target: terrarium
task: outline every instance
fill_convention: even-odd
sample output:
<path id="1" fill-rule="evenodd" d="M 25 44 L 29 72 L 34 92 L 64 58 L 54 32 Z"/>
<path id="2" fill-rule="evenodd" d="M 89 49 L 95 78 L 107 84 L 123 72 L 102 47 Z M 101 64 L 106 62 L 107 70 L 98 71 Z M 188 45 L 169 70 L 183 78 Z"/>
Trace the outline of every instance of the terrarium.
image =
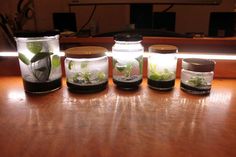
<path id="1" fill-rule="evenodd" d="M 175 85 L 176 71 L 177 58 L 176 54 L 178 50 L 176 46 L 168 45 L 153 45 L 149 47 L 148 67 L 148 86 L 153 89 L 162 90 L 171 90 L 174 86 Z"/>
<path id="2" fill-rule="evenodd" d="M 117 86 L 117 87 L 125 89 L 136 89 L 140 85 L 142 81 L 143 71 L 143 55 L 144 49 L 142 45 L 141 44 L 142 36 L 137 34 L 117 34 L 119 35 L 115 35 L 114 40 L 115 40 L 115 44 L 112 48 L 113 62 L 113 81 Z"/>
<path id="3" fill-rule="evenodd" d="M 80 46 L 82 47 L 77 47 L 71 48 L 66 50 L 65 69 L 67 81 L 67 85 L 70 91 L 82 93 L 97 92 L 105 89 L 108 83 L 108 58 L 106 55 L 107 49 L 102 47 L 94 46 Z"/>
<path id="4" fill-rule="evenodd" d="M 59 53 L 60 53 L 59 46 L 58 37 L 58 32 L 52 31 L 48 31 L 46 32 L 17 32 L 15 35 L 15 39 L 17 44 L 17 48 L 19 61 L 24 88 L 26 92 L 35 93 L 43 93 L 52 91 L 61 87 L 61 78 L 62 74 L 61 69 L 61 65 Z"/>
<path id="5" fill-rule="evenodd" d="M 201 59 L 191 58 L 187 58 L 189 59 L 183 59 L 182 62 L 181 81 L 181 89 L 189 93 L 194 94 L 209 94 L 211 89 L 211 84 L 213 79 L 214 73 L 215 62 L 213 60 Z"/>

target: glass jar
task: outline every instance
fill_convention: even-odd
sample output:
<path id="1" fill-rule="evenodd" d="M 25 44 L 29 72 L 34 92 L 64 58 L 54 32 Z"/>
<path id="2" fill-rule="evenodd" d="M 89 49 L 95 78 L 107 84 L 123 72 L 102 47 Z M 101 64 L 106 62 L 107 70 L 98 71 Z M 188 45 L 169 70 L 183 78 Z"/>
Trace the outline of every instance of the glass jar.
<path id="1" fill-rule="evenodd" d="M 162 90 L 171 90 L 174 86 L 175 85 L 176 71 L 177 58 L 176 54 L 178 50 L 179 49 L 175 46 L 169 45 L 153 45 L 149 47 L 149 52 L 150 54 L 148 60 L 148 86 L 153 89 Z"/>
<path id="2" fill-rule="evenodd" d="M 211 89 L 211 84 L 213 79 L 215 63 L 213 60 L 201 59 L 191 58 L 187 58 L 189 59 L 183 59 L 182 61 L 181 80 L 181 88 L 182 90 L 192 94 L 209 94 Z"/>
<path id="3" fill-rule="evenodd" d="M 143 71 L 143 55 L 144 49 L 142 45 L 141 44 L 142 36 L 137 34 L 117 34 L 119 35 L 115 35 L 114 40 L 115 40 L 115 44 L 112 48 L 113 60 L 113 81 L 117 86 L 117 87 L 125 89 L 134 89 L 138 88 L 142 81 Z"/>
<path id="4" fill-rule="evenodd" d="M 52 91 L 57 89 L 61 87 L 61 79 L 62 75 L 61 68 L 61 64 L 59 54 L 60 53 L 59 46 L 58 37 L 58 32 L 54 31 L 49 31 L 45 32 L 17 32 L 15 35 L 15 39 L 17 44 L 17 48 L 19 61 L 24 88 L 26 92 L 35 93 L 43 93 Z"/>
<path id="5" fill-rule="evenodd" d="M 70 91 L 82 93 L 86 93 L 95 92 L 101 91 L 105 89 L 108 83 L 108 58 L 105 53 L 107 52 L 107 49 L 102 47 L 92 46 L 84 46 L 80 47 L 76 47 L 67 49 L 65 52 L 66 57 L 65 62 L 65 69 L 67 81 L 67 85 Z"/>

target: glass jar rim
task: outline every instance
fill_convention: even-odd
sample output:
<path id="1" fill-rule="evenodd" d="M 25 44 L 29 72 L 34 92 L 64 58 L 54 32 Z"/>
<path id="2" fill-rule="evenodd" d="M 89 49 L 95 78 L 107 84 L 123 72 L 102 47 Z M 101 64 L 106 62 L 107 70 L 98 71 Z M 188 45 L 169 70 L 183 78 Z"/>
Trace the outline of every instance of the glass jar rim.
<path id="1" fill-rule="evenodd" d="M 106 48 L 98 46 L 82 46 L 78 47 L 73 47 L 66 50 L 65 51 L 65 55 L 66 57 L 75 58 L 95 58 L 105 56 L 108 51 Z"/>
<path id="2" fill-rule="evenodd" d="M 118 33 L 120 34 L 116 34 L 114 37 L 114 40 L 117 41 L 131 42 L 135 42 L 142 41 L 143 38 L 142 35 L 135 33 Z"/>
<path id="3" fill-rule="evenodd" d="M 172 45 L 152 45 L 148 48 L 149 52 L 155 53 L 168 54 L 172 53 L 176 53 L 178 52 L 178 48 L 176 46 Z"/>
<path id="4" fill-rule="evenodd" d="M 186 59 L 182 59 L 182 68 L 187 70 L 199 72 L 209 72 L 214 71 L 215 65 L 215 61 L 213 60 L 208 59 L 194 58 L 184 58 Z"/>
<path id="5" fill-rule="evenodd" d="M 18 31 L 14 33 L 14 36 L 17 38 L 32 38 L 43 37 L 47 37 L 59 35 L 59 31 L 55 30 L 50 30 L 48 31 Z"/>

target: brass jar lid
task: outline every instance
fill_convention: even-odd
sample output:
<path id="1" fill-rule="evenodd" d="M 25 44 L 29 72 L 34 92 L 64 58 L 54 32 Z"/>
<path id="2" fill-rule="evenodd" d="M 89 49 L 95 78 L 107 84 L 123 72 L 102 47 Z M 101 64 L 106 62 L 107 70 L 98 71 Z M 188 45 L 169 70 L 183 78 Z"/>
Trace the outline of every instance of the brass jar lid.
<path id="1" fill-rule="evenodd" d="M 215 65 L 215 61 L 208 59 L 191 58 L 190 58 L 187 58 L 182 60 L 182 68 L 188 70 L 198 72 L 209 72 L 214 71 Z"/>
<path id="2" fill-rule="evenodd" d="M 65 51 L 65 56 L 71 58 L 94 58 L 101 57 L 106 55 L 105 52 L 109 51 L 106 48 L 97 46 L 82 46 L 80 47 L 76 47 L 70 48 L 66 50 Z"/>
<path id="3" fill-rule="evenodd" d="M 170 45 L 153 45 L 149 47 L 149 52 L 158 53 L 166 54 L 171 53 L 177 53 L 178 49 L 176 46 Z"/>

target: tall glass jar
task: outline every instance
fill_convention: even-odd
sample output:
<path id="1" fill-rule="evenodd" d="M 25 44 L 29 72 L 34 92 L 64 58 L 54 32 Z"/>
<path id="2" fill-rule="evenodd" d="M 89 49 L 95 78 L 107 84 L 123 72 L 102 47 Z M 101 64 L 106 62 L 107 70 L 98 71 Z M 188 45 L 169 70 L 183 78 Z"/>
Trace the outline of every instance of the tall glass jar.
<path id="1" fill-rule="evenodd" d="M 175 85 L 176 71 L 177 58 L 176 53 L 178 52 L 178 48 L 176 46 L 168 45 L 153 45 L 149 47 L 149 51 L 148 66 L 148 84 L 150 88 L 160 90 L 171 90 L 174 86 Z"/>
<path id="2" fill-rule="evenodd" d="M 182 90 L 192 94 L 210 94 L 212 79 L 213 81 L 215 63 L 213 60 L 201 59 L 192 58 L 182 59 L 181 81 L 181 88 Z"/>
<path id="3" fill-rule="evenodd" d="M 76 47 L 68 49 L 65 52 L 66 56 L 65 63 L 65 69 L 67 80 L 67 85 L 70 91 L 74 92 L 85 93 L 96 92 L 101 91 L 105 89 L 108 83 L 108 58 L 105 53 L 108 51 L 106 48 L 95 46 L 83 46 L 81 47 Z"/>
<path id="4" fill-rule="evenodd" d="M 61 69 L 61 64 L 59 54 L 60 53 L 59 46 L 58 37 L 58 32 L 54 31 L 48 31 L 46 32 L 17 32 L 15 35 L 15 39 L 17 44 L 17 48 L 19 61 L 21 72 L 23 79 L 24 88 L 26 92 L 35 93 L 43 93 L 52 91 L 61 87 L 61 78 L 62 74 Z"/>
<path id="5" fill-rule="evenodd" d="M 119 35 L 115 35 L 114 40 L 115 40 L 115 44 L 112 48 L 113 60 L 113 81 L 117 86 L 117 87 L 125 89 L 134 89 L 138 88 L 142 81 L 143 71 L 143 55 L 144 49 L 142 45 L 141 44 L 142 36 L 137 34 L 117 34 Z"/>

